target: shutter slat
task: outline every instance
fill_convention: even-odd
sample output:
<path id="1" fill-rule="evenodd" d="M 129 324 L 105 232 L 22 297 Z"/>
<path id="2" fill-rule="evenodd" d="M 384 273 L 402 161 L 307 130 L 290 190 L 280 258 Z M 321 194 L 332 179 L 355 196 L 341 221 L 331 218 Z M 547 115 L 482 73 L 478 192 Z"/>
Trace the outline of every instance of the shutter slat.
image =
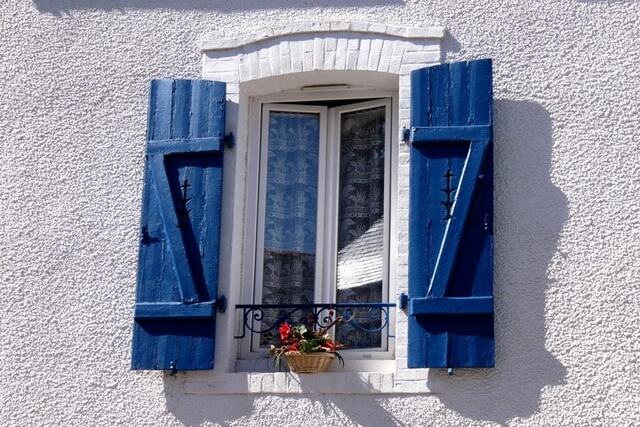
<path id="1" fill-rule="evenodd" d="M 173 87 L 173 98 L 171 120 L 170 127 L 171 139 L 189 138 L 191 136 L 189 123 L 192 109 L 191 106 L 192 81 L 188 80 L 174 80 Z M 179 102 L 175 102 L 175 100 L 179 100 Z"/>
<path id="2" fill-rule="evenodd" d="M 432 95 L 432 114 L 430 126 L 450 126 L 450 111 L 451 105 L 449 81 L 449 72 L 448 67 L 431 67 L 429 70 L 429 82 Z"/>
<path id="3" fill-rule="evenodd" d="M 173 87 L 174 80 L 157 80 L 152 83 L 150 97 L 150 112 L 148 126 L 148 140 L 163 140 L 172 138 L 170 124 L 172 113 Z"/>
<path id="4" fill-rule="evenodd" d="M 450 75 L 450 94 L 452 102 L 451 126 L 469 126 L 469 90 L 468 67 L 468 63 L 464 61 L 460 66 L 448 67 Z M 472 139 L 475 139 L 483 137 L 479 135 Z"/>
<path id="5" fill-rule="evenodd" d="M 225 116 L 225 83 L 197 80 L 154 80 L 151 85 L 149 102 L 147 156 L 142 214 L 137 297 L 132 356 L 132 369 L 157 369 L 188 370 L 209 369 L 213 368 L 219 249 L 220 215 L 222 197 L 223 143 Z"/>
<path id="6" fill-rule="evenodd" d="M 492 90 L 492 68 L 491 61 L 487 60 L 469 61 L 467 66 L 469 70 L 470 80 L 470 90 L 469 94 L 470 104 L 470 110 L 468 123 L 477 125 L 484 124 L 491 124 L 492 120 L 492 103 L 493 99 Z"/>
<path id="7" fill-rule="evenodd" d="M 494 365 L 492 271 L 492 191 L 493 181 L 491 131 L 492 102 L 491 60 L 482 60 L 442 65 L 412 72 L 409 244 L 409 299 L 408 364 L 410 368 L 433 367 L 490 367 Z"/>

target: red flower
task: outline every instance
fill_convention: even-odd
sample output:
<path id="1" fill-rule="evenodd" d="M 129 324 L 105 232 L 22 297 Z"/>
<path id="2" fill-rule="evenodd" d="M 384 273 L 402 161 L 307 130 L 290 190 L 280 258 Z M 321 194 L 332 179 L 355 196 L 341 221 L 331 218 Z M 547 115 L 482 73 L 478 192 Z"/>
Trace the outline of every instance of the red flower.
<path id="1" fill-rule="evenodd" d="M 284 321 L 280 326 L 278 330 L 280 335 L 280 340 L 282 341 L 286 341 L 286 339 L 290 336 L 292 329 L 288 323 Z"/>
<path id="2" fill-rule="evenodd" d="M 322 348 L 326 350 L 324 351 L 335 352 L 343 347 L 343 345 L 333 340 L 327 340 L 322 347 Z"/>

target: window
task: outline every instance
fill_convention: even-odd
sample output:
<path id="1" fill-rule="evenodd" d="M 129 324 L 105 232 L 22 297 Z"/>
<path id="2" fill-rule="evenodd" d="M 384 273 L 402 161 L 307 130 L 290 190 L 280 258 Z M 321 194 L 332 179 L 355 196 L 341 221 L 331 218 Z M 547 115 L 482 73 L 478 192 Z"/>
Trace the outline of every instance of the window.
<path id="1" fill-rule="evenodd" d="M 260 122 L 255 128 L 253 152 L 261 153 L 254 167 L 255 178 L 250 185 L 255 196 L 255 239 L 252 263 L 253 276 L 246 288 L 255 304 L 362 303 L 378 303 L 389 301 L 389 274 L 391 210 L 391 139 L 392 132 L 391 97 L 378 97 L 371 99 L 334 99 L 275 102 L 256 100 L 251 118 Z M 342 354 L 351 359 L 387 359 L 392 357 L 392 338 L 387 327 L 377 332 L 366 332 L 349 324 L 340 324 L 332 332 L 348 347 Z M 260 357 L 272 337 L 256 334 L 251 342 L 244 344 L 243 356 L 247 358 Z M 367 329 L 379 328 L 383 319 L 362 308 L 353 308 L 353 315 L 358 324 Z M 280 309 L 267 309 L 261 321 L 265 324 L 274 324 L 280 315 Z"/>
<path id="2" fill-rule="evenodd" d="M 231 341 L 245 336 L 247 321 L 261 321 L 263 296 L 277 302 L 278 285 L 294 289 L 281 294 L 320 301 L 322 309 L 339 300 L 388 298 L 395 294 L 393 277 L 403 286 L 406 273 L 408 294 L 400 297 L 408 323 L 400 325 L 406 352 L 398 355 L 398 371 L 407 368 L 493 367 L 494 359 L 492 256 L 493 239 L 492 86 L 490 59 L 427 67 L 411 73 L 411 91 L 391 78 L 375 81 L 377 74 L 341 74 L 320 72 L 270 81 L 260 79 L 245 83 L 238 110 L 226 98 L 226 83 L 206 80 L 153 80 L 150 91 L 138 275 L 132 350 L 132 369 L 205 370 L 213 369 L 216 352 L 219 370 L 227 371 L 237 359 L 237 370 L 247 370 L 246 359 L 259 353 L 261 340 L 243 339 L 239 360 Z M 337 331 L 352 347 L 346 353 L 349 371 L 395 371 L 393 338 L 394 312 L 389 310 L 390 335 L 362 337 L 346 329 Z M 287 188 L 281 193 L 301 202 L 281 206 L 268 189 L 270 168 L 277 179 L 272 184 L 301 187 L 301 195 Z M 318 86 L 296 89 L 302 80 L 326 83 L 337 78 L 350 81 L 342 89 L 317 93 Z M 411 111 L 410 131 L 402 133 L 409 143 L 399 157 L 396 124 Z M 230 306 L 246 320 L 240 336 L 232 336 L 234 318 L 225 314 L 228 294 Z M 277 278 L 282 266 L 296 264 L 298 273 L 264 286 L 267 273 Z M 226 111 L 238 122 L 238 145 L 225 135 Z M 278 123 L 288 123 L 280 149 L 292 153 L 278 154 Z M 370 188 L 380 181 L 380 164 L 384 164 L 382 196 Z M 358 81 L 394 90 L 355 88 Z M 406 242 L 407 256 L 396 254 L 397 242 Z M 362 177 L 352 174 L 350 166 L 364 164 Z M 280 225 L 283 230 L 277 237 L 269 232 Z M 368 303 L 392 308 L 393 303 Z M 285 90 L 275 95 L 264 94 L 277 89 Z M 359 198 L 357 185 L 365 186 Z M 271 144 L 272 117 L 275 137 Z"/>

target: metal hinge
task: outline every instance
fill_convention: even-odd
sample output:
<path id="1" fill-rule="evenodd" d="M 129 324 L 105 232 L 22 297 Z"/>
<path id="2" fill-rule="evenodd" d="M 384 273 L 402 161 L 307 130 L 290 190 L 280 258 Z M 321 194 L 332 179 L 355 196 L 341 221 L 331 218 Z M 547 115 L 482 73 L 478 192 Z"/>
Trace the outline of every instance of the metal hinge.
<path id="1" fill-rule="evenodd" d="M 170 367 L 169 375 L 172 376 L 173 376 L 177 374 L 177 368 L 176 363 L 175 361 L 171 361 L 170 364 L 169 369 Z"/>
<path id="2" fill-rule="evenodd" d="M 403 293 L 401 293 L 399 297 L 398 305 L 401 310 L 406 310 L 408 307 L 409 298 L 407 294 Z"/>
<path id="3" fill-rule="evenodd" d="M 232 148 L 235 144 L 235 138 L 233 132 L 230 132 L 230 133 L 224 136 L 224 142 L 228 148 Z"/>
<path id="4" fill-rule="evenodd" d="M 403 127 L 401 130 L 401 139 L 403 143 L 409 144 L 410 140 L 410 129 Z"/>
<path id="5" fill-rule="evenodd" d="M 216 299 L 216 307 L 218 311 L 218 312 L 223 313 L 226 311 L 227 307 L 227 300 L 226 296 L 222 295 Z"/>

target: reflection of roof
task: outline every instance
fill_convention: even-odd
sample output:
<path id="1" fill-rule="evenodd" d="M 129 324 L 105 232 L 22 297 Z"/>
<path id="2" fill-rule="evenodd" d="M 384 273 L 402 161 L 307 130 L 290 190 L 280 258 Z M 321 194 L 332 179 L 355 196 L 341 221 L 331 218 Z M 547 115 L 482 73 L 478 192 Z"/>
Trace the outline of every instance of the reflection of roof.
<path id="1" fill-rule="evenodd" d="M 383 273 L 384 243 L 384 224 L 382 219 L 379 219 L 364 233 L 339 251 L 337 259 L 338 271 L 337 276 L 338 280 L 337 289 L 347 289 L 382 281 Z"/>

